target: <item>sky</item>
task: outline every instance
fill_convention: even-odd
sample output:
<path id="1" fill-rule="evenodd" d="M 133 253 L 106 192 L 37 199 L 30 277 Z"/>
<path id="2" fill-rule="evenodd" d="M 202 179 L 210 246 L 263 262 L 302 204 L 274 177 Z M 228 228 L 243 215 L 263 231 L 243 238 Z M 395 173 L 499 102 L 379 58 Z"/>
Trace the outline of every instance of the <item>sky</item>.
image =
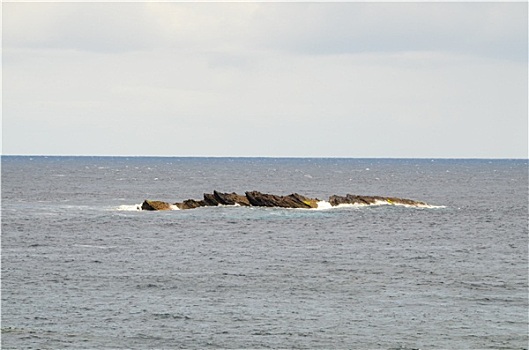
<path id="1" fill-rule="evenodd" d="M 31 155 L 213 156 L 288 157 L 435 158 L 528 158 L 528 2 L 388 2 L 270 2 L 139 2 L 117 3 L 95 2 L 2 2 L 2 154 Z"/>

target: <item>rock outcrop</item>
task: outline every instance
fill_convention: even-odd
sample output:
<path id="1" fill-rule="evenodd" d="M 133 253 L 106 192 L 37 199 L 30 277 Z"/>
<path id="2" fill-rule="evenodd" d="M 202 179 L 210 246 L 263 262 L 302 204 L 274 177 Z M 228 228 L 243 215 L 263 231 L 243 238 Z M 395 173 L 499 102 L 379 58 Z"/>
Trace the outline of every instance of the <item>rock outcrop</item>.
<path id="1" fill-rule="evenodd" d="M 176 207 L 179 209 L 191 209 L 208 206 L 231 205 L 247 206 L 270 207 L 307 209 L 318 208 L 319 199 L 315 198 L 306 197 L 297 193 L 284 196 L 263 193 L 256 191 L 245 192 L 245 195 L 240 195 L 236 193 L 224 193 L 215 191 L 212 193 L 204 193 L 203 200 L 199 200 L 189 199 L 182 202 L 171 204 L 166 202 L 146 200 L 141 205 L 141 210 L 170 210 Z M 332 206 L 349 205 L 370 205 L 385 204 L 414 206 L 419 207 L 428 205 L 423 202 L 407 199 L 392 197 L 370 196 L 364 196 L 348 194 L 345 196 L 332 195 L 327 202 Z"/>
<path id="2" fill-rule="evenodd" d="M 173 209 L 170 203 L 159 201 L 145 200 L 142 204 L 141 209 L 144 210 L 149 210 L 153 211 L 158 210 L 171 210 Z"/>
<path id="3" fill-rule="evenodd" d="M 423 206 L 427 205 L 426 203 L 407 199 L 391 197 L 371 196 L 363 196 L 347 194 L 346 196 L 340 196 L 334 195 L 329 198 L 329 202 L 332 206 L 336 206 L 344 204 L 361 205 L 371 205 L 384 203 L 393 204 L 407 205 L 414 206 Z"/>
<path id="4" fill-rule="evenodd" d="M 174 205 L 178 207 L 180 209 L 192 209 L 200 207 L 206 206 L 206 203 L 203 201 L 197 201 L 192 199 L 188 199 L 181 203 L 175 203 Z"/>
<path id="5" fill-rule="evenodd" d="M 293 208 L 303 208 L 307 209 L 312 208 L 317 208 L 319 200 L 313 198 L 309 198 L 296 193 L 285 196 L 281 196 L 266 194 L 256 191 L 246 192 L 246 196 L 248 199 L 251 205 L 255 206 L 270 207 Z"/>
<path id="6" fill-rule="evenodd" d="M 222 193 L 214 190 L 213 194 L 204 194 L 204 201 L 209 205 L 235 205 L 237 204 L 243 206 L 249 206 L 251 205 L 247 197 L 243 195 L 241 195 L 234 193 Z"/>

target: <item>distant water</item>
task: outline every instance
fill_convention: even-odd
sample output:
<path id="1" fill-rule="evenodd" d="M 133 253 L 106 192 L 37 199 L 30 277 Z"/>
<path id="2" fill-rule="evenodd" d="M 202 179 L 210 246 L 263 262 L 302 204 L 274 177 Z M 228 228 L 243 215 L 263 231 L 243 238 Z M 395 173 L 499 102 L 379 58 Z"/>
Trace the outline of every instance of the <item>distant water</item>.
<path id="1" fill-rule="evenodd" d="M 236 158 L 42 157 L 2 157 L 2 349 L 61 348 L 227 348 L 528 349 L 528 162 L 524 160 L 307 159 Z M 326 200 L 332 194 L 382 195 L 409 198 L 444 207 L 424 209 L 388 206 L 318 210 L 230 207 L 210 207 L 183 211 L 147 212 L 134 209 L 146 198 L 174 202 L 190 198 L 200 199 L 204 191 L 241 192 L 255 190 L 276 194 L 297 193 Z"/>

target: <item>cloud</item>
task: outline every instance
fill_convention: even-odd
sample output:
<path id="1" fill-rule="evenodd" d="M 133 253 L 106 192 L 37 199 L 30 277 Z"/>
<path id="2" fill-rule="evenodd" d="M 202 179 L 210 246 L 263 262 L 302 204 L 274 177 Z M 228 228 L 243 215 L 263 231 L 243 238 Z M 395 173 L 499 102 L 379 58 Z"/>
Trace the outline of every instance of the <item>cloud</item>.
<path id="1" fill-rule="evenodd" d="M 423 51 L 451 52 L 523 60 L 527 58 L 527 3 L 299 3 L 162 3 L 4 3 L 4 46 L 71 49 L 99 52 L 117 52 L 137 50 L 170 49 L 184 51 L 208 50 L 216 52 L 258 50 L 278 50 L 301 54 L 328 54 Z"/>
<path id="2" fill-rule="evenodd" d="M 4 3 L 3 8 L 3 46 L 9 48 L 25 48 L 75 50 L 94 52 L 115 53 L 129 51 L 148 50 L 163 44 L 157 33 L 156 19 L 148 15 L 143 9 L 145 5 L 141 3 L 62 3 Z"/>
<path id="3" fill-rule="evenodd" d="M 527 4 L 521 3 L 270 3 L 147 3 L 4 3 L 3 94 L 4 153 L 77 154 L 293 156 L 478 157 L 527 156 Z"/>
<path id="4" fill-rule="evenodd" d="M 293 3 L 278 7 L 264 6 L 257 17 L 256 27 L 261 28 L 258 38 L 270 47 L 299 53 L 316 54 L 430 51 L 480 55 L 520 60 L 525 60 L 527 56 L 527 4 L 521 3 L 375 3 L 342 3 L 331 5 L 320 3 L 310 3 L 306 4 Z"/>

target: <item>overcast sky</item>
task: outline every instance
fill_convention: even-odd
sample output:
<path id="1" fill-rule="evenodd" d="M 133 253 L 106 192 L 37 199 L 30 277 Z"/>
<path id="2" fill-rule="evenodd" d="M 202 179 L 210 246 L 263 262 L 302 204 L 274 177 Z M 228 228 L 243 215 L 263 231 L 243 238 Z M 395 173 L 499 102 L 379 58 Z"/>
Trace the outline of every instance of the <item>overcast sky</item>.
<path id="1" fill-rule="evenodd" d="M 2 154 L 212 156 L 492 158 L 528 158 L 528 3 L 460 3 L 454 2 L 414 3 L 99 3 L 2 3 L 3 72 Z"/>

